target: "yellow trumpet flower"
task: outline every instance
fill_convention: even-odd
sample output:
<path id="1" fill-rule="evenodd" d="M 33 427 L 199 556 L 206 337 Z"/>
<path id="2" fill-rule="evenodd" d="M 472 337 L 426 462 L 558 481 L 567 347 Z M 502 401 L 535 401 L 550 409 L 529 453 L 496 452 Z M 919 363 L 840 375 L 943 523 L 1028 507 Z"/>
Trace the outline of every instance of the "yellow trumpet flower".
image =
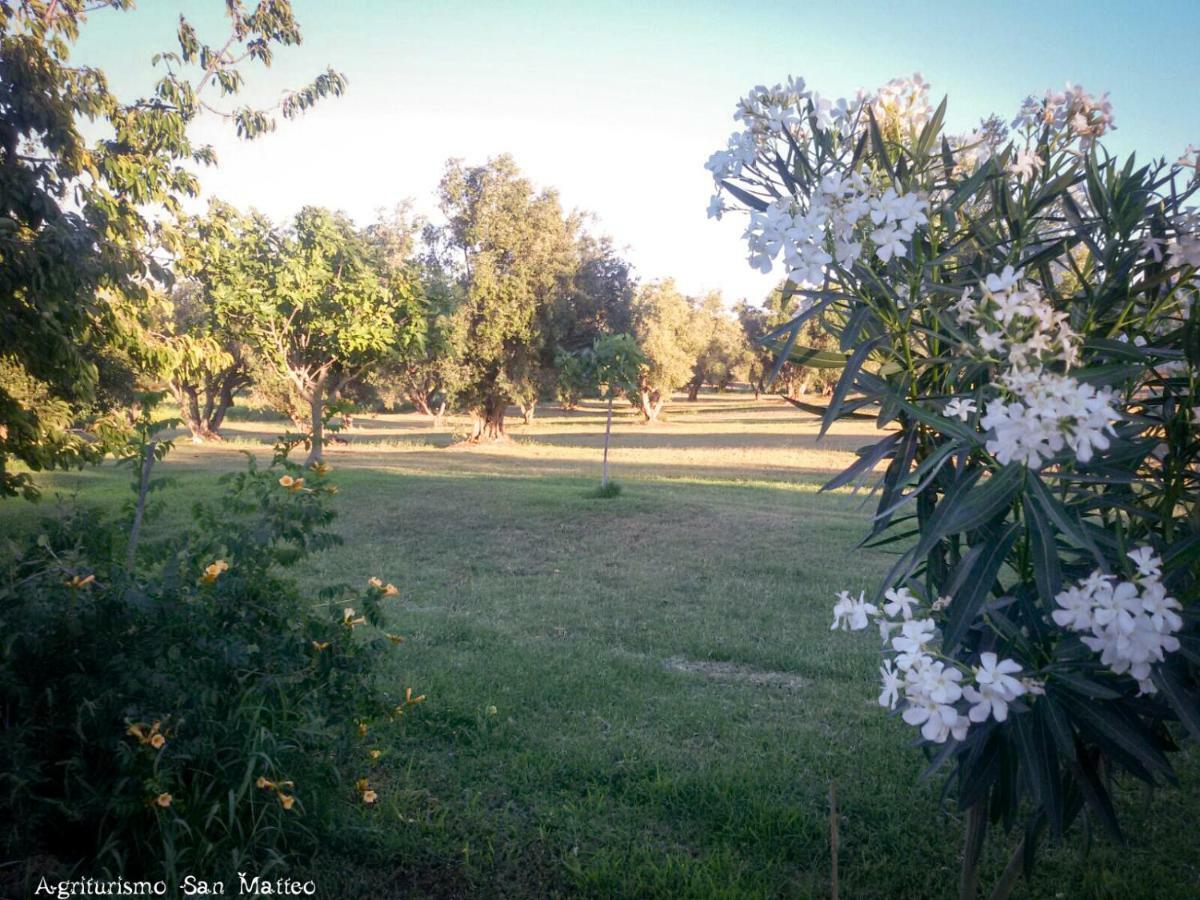
<path id="1" fill-rule="evenodd" d="M 142 746 L 150 746 L 154 749 L 161 749 L 166 744 L 166 733 L 160 733 L 161 721 L 155 720 L 150 726 L 140 723 L 131 724 L 127 727 L 126 734 L 135 737 Z"/>
<path id="2" fill-rule="evenodd" d="M 64 582 L 65 585 L 73 589 L 80 589 L 88 586 L 94 582 L 95 578 L 93 573 L 83 577 L 77 575 Z"/>
<path id="3" fill-rule="evenodd" d="M 366 621 L 364 617 L 356 616 L 356 611 L 350 607 L 344 608 L 343 624 L 352 629 L 358 625 L 365 624 Z"/>
<path id="4" fill-rule="evenodd" d="M 328 474 L 332 470 L 332 466 L 323 461 L 318 461 L 311 466 L 311 469 L 316 473 L 320 475 Z"/>
<path id="5" fill-rule="evenodd" d="M 295 798 L 296 797 L 279 792 L 277 796 L 282 806 L 285 810 L 291 810 L 295 802 Z"/>
<path id="6" fill-rule="evenodd" d="M 219 576 L 229 569 L 228 563 L 224 560 L 219 559 L 214 562 L 205 568 L 203 575 L 201 577 L 201 581 L 206 584 L 211 584 L 215 582 Z"/>
<path id="7" fill-rule="evenodd" d="M 173 799 L 171 793 L 163 792 L 156 797 L 154 802 L 161 808 L 166 808 L 171 806 Z"/>
<path id="8" fill-rule="evenodd" d="M 399 635 L 395 635 L 388 633 L 386 636 L 388 640 L 394 644 L 404 643 L 404 637 Z"/>
<path id="9" fill-rule="evenodd" d="M 368 789 L 362 793 L 362 799 L 365 804 L 373 804 L 377 799 L 377 793 L 373 790 Z"/>
<path id="10" fill-rule="evenodd" d="M 279 480 L 279 484 L 290 491 L 297 492 L 303 489 L 304 481 L 304 477 L 294 478 L 288 475 L 284 475 Z"/>
<path id="11" fill-rule="evenodd" d="M 381 579 L 374 576 L 368 579 L 368 585 L 373 588 L 382 589 L 383 583 Z"/>
<path id="12" fill-rule="evenodd" d="M 312 646 L 319 652 L 320 652 L 326 649 L 331 645 L 330 641 L 319 642 L 313 639 Z"/>
<path id="13" fill-rule="evenodd" d="M 398 596 L 400 592 L 393 583 L 387 583 L 383 589 L 383 596 L 388 597 Z"/>
<path id="14" fill-rule="evenodd" d="M 381 756 L 382 751 L 378 749 L 369 749 L 369 755 L 372 760 L 378 760 Z"/>

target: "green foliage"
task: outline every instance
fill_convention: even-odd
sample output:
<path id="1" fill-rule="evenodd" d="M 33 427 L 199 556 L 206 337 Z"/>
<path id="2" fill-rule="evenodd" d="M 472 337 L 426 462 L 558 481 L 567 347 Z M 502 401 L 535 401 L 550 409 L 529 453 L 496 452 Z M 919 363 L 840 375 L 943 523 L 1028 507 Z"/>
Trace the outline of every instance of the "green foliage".
<path id="1" fill-rule="evenodd" d="M 237 870 L 281 875 L 312 854 L 338 828 L 363 826 L 347 810 L 362 803 L 351 784 L 367 767 L 369 741 L 415 701 L 378 680 L 377 660 L 391 643 L 384 635 L 361 636 L 363 625 L 380 626 L 390 586 L 326 588 L 315 598 L 282 572 L 312 552 L 337 543 L 327 499 L 333 490 L 323 467 L 305 469 L 289 462 L 283 446 L 269 468 L 260 469 L 251 456 L 247 470 L 227 477 L 222 498 L 195 506 L 193 527 L 145 541 L 135 568 L 120 562 L 129 519 L 104 520 L 97 511 L 79 508 L 63 520 L 47 522 L 0 572 L 0 625 L 5 633 L 0 669 L 0 761 L 0 844 L 7 860 L 27 860 L 24 878 L 61 873 L 78 864 L 88 875 L 163 878 L 173 889 L 187 873 L 235 880 Z M 135 461 L 166 450 L 143 441 L 127 453 Z"/>
<path id="2" fill-rule="evenodd" d="M 457 365 L 450 391 L 476 418 L 474 439 L 502 438 L 504 408 L 511 400 L 535 398 L 545 377 L 544 354 L 549 352 L 544 324 L 557 300 L 569 290 L 571 278 L 576 269 L 575 221 L 563 213 L 554 192 L 536 192 L 509 156 L 501 156 L 481 166 L 466 167 L 458 160 L 449 161 L 440 185 L 441 207 L 448 220 L 446 254 L 460 260 L 455 274 L 463 299 L 454 312 L 450 340 Z"/>
<path id="3" fill-rule="evenodd" d="M 151 98 L 124 102 L 111 92 L 103 71 L 70 65 L 70 51 L 91 9 L 79 0 L 17 0 L 0 5 L 0 167 L 0 353 L 44 387 L 36 402 L 22 402 L 0 382 L 0 496 L 36 492 L 28 475 L 10 472 L 6 462 L 13 457 L 35 470 L 95 461 L 102 449 L 64 427 L 65 409 L 94 405 L 108 346 L 136 338 L 119 336 L 120 311 L 143 304 L 149 280 L 168 277 L 147 251 L 149 228 L 142 210 L 153 203 L 176 210 L 180 197 L 198 193 L 197 179 L 188 165 L 213 163 L 212 149 L 192 144 L 187 128 L 203 109 L 217 111 L 205 94 L 216 84 L 222 96 L 235 95 L 242 85 L 239 64 L 247 58 L 269 64 L 273 46 L 299 43 L 299 32 L 287 0 L 261 3 L 248 13 L 239 2 L 227 4 L 230 36 L 219 51 L 201 43 L 193 27 L 181 19 L 178 52 L 158 55 L 168 69 Z M 329 70 L 304 89 L 284 96 L 280 112 L 291 117 L 325 95 L 340 94 L 345 84 L 340 75 Z M 247 108 L 226 113 L 246 138 L 271 128 L 271 113 Z M 83 120 L 102 123 L 112 135 L 89 146 L 79 126 Z M 115 0 L 97 5 L 123 11 L 133 3 Z"/>
<path id="4" fill-rule="evenodd" d="M 588 497 L 595 499 L 613 499 L 620 495 L 622 491 L 622 487 L 620 483 L 610 480 L 589 492 Z"/>
<path id="5" fill-rule="evenodd" d="M 747 375 L 754 360 L 740 322 L 730 317 L 724 307 L 719 293 L 712 293 L 693 305 L 693 321 L 691 332 L 694 337 L 695 357 L 689 389 L 689 398 L 695 400 L 702 385 L 708 383 L 722 390 L 741 375 Z"/>
<path id="6" fill-rule="evenodd" d="M 248 366 L 262 392 L 297 424 L 306 423 L 311 442 L 310 462 L 320 458 L 327 400 L 339 386 L 362 376 L 365 370 L 391 352 L 402 351 L 421 339 L 422 297 L 410 271 L 390 264 L 383 247 L 355 228 L 344 215 L 305 206 L 287 230 L 277 229 L 260 214 L 243 214 L 228 205 L 214 201 L 205 215 L 182 218 L 177 226 L 164 231 L 165 242 L 175 252 L 177 269 L 202 286 L 206 315 L 218 340 L 245 343 L 254 355 Z M 212 358 L 221 372 L 237 362 L 233 355 Z M 184 379 L 186 371 L 176 367 L 175 378 Z"/>
<path id="7" fill-rule="evenodd" d="M 641 371 L 646 362 L 645 357 L 634 338 L 628 334 L 614 334 L 596 339 L 592 347 L 581 355 L 584 366 L 583 380 L 604 399 L 610 399 L 636 391 Z"/>
<path id="8" fill-rule="evenodd" d="M 576 351 L 589 347 L 598 339 L 607 335 L 631 332 L 632 326 L 632 303 L 636 285 L 631 265 L 619 256 L 611 240 L 606 237 L 598 238 L 585 232 L 577 240 L 578 263 L 569 288 L 559 295 L 545 322 L 548 342 L 567 351 Z"/>
<path id="9" fill-rule="evenodd" d="M 692 310 L 686 298 L 680 294 L 671 279 L 643 286 L 635 296 L 633 310 L 634 336 L 645 358 L 639 378 L 639 405 L 648 421 L 655 418 L 671 391 L 686 384 L 691 378 L 698 349 L 696 337 L 692 330 Z"/>

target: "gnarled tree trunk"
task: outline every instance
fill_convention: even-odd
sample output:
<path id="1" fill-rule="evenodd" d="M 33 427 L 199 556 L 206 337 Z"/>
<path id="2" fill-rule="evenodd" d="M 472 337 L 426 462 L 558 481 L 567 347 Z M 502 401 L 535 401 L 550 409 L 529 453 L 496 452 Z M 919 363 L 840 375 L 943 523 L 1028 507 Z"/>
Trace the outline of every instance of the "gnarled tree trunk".
<path id="1" fill-rule="evenodd" d="M 482 406 L 474 411 L 473 431 L 469 440 L 474 443 L 481 443 L 508 440 L 504 428 L 504 417 L 508 398 L 492 396 L 488 396 Z"/>
<path id="2" fill-rule="evenodd" d="M 659 389 L 642 386 L 639 393 L 640 399 L 639 407 L 647 423 L 656 421 L 665 401 Z"/>

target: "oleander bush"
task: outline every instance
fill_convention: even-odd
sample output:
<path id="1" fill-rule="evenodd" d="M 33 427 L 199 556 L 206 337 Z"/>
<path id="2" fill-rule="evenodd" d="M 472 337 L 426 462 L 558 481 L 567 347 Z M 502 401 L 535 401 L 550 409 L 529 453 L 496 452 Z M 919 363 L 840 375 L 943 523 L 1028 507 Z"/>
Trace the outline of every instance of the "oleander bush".
<path id="1" fill-rule="evenodd" d="M 829 488 L 869 479 L 883 465 L 877 511 L 866 543 L 894 548 L 897 561 L 877 588 L 838 597 L 833 628 L 878 628 L 883 652 L 881 704 L 914 728 L 967 822 L 961 894 L 976 895 L 980 852 L 989 824 L 1021 835 L 994 895 L 1005 896 L 1045 835 L 1058 839 L 1083 812 L 1116 839 L 1123 839 L 1111 798 L 1113 781 L 1130 776 L 1154 785 L 1175 780 L 1170 756 L 1187 734 L 1200 737 L 1200 638 L 1196 616 L 1200 582 L 1200 216 L 1192 205 L 1200 180 L 1193 150 L 1177 162 L 1118 159 L 1101 141 L 1113 125 L 1111 104 L 1076 87 L 1026 100 L 1011 126 L 993 116 L 971 135 L 955 138 L 943 130 L 946 102 L 933 109 L 920 76 L 832 103 L 796 80 L 751 92 L 736 108 L 743 127 L 707 164 L 718 186 L 709 214 L 720 217 L 732 206 L 747 211 L 750 263 L 764 272 L 781 263 L 805 308 L 794 320 L 766 335 L 782 363 L 812 361 L 841 368 L 821 429 L 842 417 L 872 418 L 886 431 Z M 840 353 L 800 346 L 802 328 L 815 320 L 839 341 Z"/>

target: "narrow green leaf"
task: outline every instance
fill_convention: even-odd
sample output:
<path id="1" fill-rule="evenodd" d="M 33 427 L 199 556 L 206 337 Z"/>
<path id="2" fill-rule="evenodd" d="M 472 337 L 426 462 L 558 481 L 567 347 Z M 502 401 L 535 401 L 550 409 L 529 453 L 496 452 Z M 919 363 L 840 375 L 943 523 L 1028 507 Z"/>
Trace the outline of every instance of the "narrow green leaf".
<path id="1" fill-rule="evenodd" d="M 973 547 L 960 562 L 950 583 L 948 592 L 952 599 L 949 609 L 949 617 L 945 628 L 943 644 L 946 653 L 950 653 L 961 641 L 971 624 L 974 623 L 1004 564 L 1020 530 L 1019 524 L 1013 521 L 994 539 L 989 539 Z"/>

